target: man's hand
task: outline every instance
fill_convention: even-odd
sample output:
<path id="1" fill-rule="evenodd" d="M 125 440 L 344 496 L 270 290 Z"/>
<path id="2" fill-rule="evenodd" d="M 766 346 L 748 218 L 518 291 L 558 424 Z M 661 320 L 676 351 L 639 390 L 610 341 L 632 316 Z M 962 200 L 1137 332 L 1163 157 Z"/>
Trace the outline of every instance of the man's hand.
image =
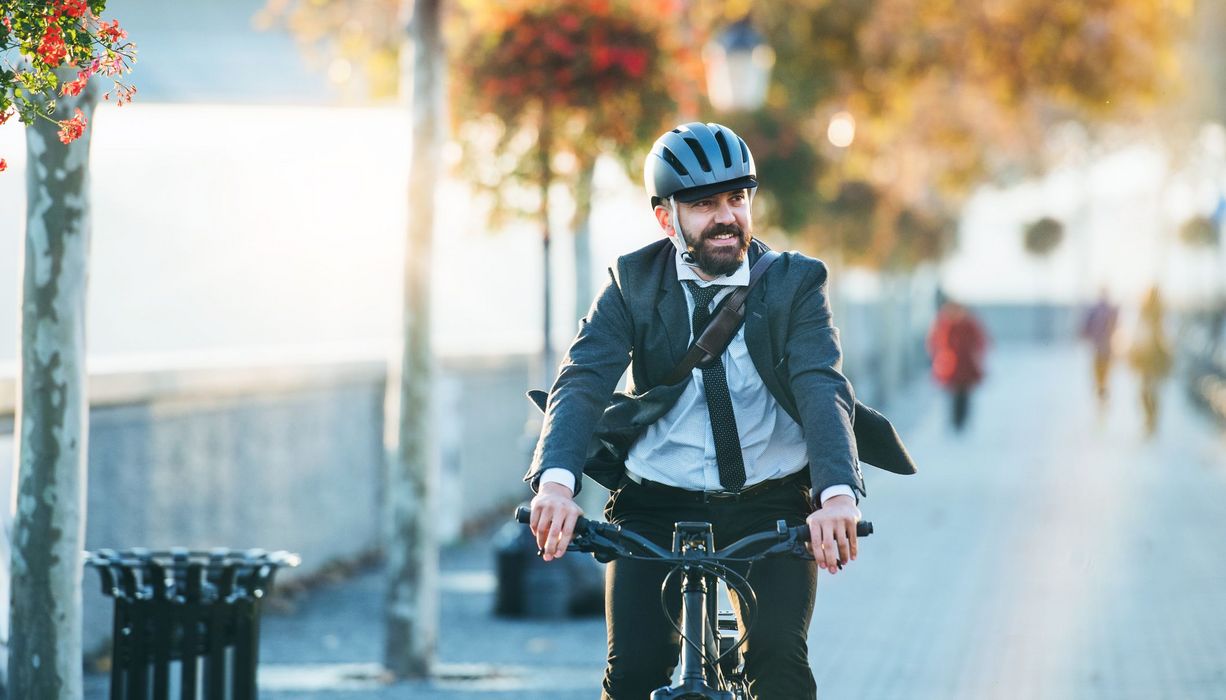
<path id="1" fill-rule="evenodd" d="M 572 490 L 558 483 L 549 482 L 541 484 L 538 494 L 531 500 L 531 514 L 530 527 L 535 536 L 543 558 L 547 562 L 564 555 L 573 535 L 576 520 L 582 513 L 582 509 L 575 503 Z"/>
<path id="2" fill-rule="evenodd" d="M 818 566 L 827 569 L 832 575 L 838 572 L 839 566 L 855 559 L 857 555 L 856 523 L 860 520 L 861 514 L 853 498 L 845 495 L 837 495 L 825 501 L 820 509 L 812 513 L 807 519 L 811 535 L 811 548 Z"/>

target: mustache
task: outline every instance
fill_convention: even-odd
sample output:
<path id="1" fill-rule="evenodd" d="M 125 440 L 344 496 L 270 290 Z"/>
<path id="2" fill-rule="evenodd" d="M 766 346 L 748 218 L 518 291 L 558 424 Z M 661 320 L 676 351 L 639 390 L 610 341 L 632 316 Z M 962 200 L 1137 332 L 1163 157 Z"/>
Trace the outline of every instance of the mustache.
<path id="1" fill-rule="evenodd" d="M 744 230 L 739 226 L 735 224 L 715 224 L 702 233 L 704 239 L 712 238 L 719 235 L 730 234 L 734 235 L 743 240 L 745 236 Z"/>

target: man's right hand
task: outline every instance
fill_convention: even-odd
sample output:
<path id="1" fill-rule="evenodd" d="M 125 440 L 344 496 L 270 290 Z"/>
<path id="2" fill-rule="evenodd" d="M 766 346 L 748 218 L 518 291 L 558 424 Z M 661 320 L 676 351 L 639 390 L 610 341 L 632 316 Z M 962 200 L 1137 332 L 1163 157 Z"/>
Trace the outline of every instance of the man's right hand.
<path id="1" fill-rule="evenodd" d="M 575 503 L 572 490 L 561 484 L 550 482 L 542 483 L 537 494 L 531 501 L 531 514 L 530 527 L 535 536 L 545 562 L 563 556 L 573 536 L 576 520 L 582 513 L 582 509 Z"/>

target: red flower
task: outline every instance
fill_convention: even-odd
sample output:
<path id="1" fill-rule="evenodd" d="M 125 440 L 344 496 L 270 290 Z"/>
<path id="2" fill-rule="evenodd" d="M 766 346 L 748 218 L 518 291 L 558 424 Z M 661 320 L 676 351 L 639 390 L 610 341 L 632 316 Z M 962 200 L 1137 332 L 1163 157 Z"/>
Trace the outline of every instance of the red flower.
<path id="1" fill-rule="evenodd" d="M 6 15 L 1 17 L 0 16 L 0 21 L 8 31 L 12 31 L 11 19 Z"/>
<path id="2" fill-rule="evenodd" d="M 607 47 L 603 45 L 597 45 L 591 49 L 593 64 L 597 71 L 605 71 L 613 62 L 613 52 Z"/>
<path id="3" fill-rule="evenodd" d="M 3 111 L 0 111 L 0 125 L 4 124 L 16 113 L 15 110 L 7 110 Z"/>
<path id="4" fill-rule="evenodd" d="M 109 23 L 101 21 L 98 35 L 103 41 L 114 44 L 118 43 L 127 37 L 126 31 L 120 28 L 118 20 Z"/>
<path id="5" fill-rule="evenodd" d="M 86 0 L 64 0 L 62 7 L 63 13 L 75 18 L 80 18 L 84 16 L 88 9 L 88 5 Z"/>
<path id="6" fill-rule="evenodd" d="M 5 159 L 1 158 L 0 159 L 0 172 L 4 172 L 7 168 L 7 163 Z"/>
<path id="7" fill-rule="evenodd" d="M 621 54 L 621 62 L 630 77 L 635 78 L 641 77 L 647 68 L 648 58 L 645 52 L 637 50 L 627 50 Z"/>
<path id="8" fill-rule="evenodd" d="M 63 144 L 68 144 L 77 139 L 82 135 L 87 125 L 87 121 L 81 110 L 77 107 L 73 119 L 59 121 L 60 128 L 59 133 L 59 138 Z"/>
<path id="9" fill-rule="evenodd" d="M 94 71 L 91 67 L 79 72 L 77 78 L 71 81 L 64 83 L 61 87 L 61 95 L 78 96 L 83 91 Z"/>
<path id="10" fill-rule="evenodd" d="M 67 48 L 63 40 L 62 29 L 56 24 L 52 23 L 48 25 L 38 48 L 37 53 L 44 63 L 52 67 L 56 67 L 62 63 L 67 54 Z"/>

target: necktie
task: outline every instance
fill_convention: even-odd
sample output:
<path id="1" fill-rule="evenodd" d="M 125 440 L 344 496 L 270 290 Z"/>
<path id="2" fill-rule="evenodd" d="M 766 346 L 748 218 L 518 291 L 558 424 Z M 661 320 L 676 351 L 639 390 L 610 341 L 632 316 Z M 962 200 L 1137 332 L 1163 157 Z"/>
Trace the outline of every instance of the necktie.
<path id="1" fill-rule="evenodd" d="M 738 491 L 745 485 L 746 477 L 738 430 L 729 391 L 725 369 L 720 356 L 708 366 L 701 368 L 708 410 L 711 423 L 721 484 L 728 491 Z M 701 287 L 691 280 L 686 280 L 695 302 L 692 324 L 695 339 L 699 336 L 711 318 L 710 304 L 722 287 L 715 285 Z"/>

